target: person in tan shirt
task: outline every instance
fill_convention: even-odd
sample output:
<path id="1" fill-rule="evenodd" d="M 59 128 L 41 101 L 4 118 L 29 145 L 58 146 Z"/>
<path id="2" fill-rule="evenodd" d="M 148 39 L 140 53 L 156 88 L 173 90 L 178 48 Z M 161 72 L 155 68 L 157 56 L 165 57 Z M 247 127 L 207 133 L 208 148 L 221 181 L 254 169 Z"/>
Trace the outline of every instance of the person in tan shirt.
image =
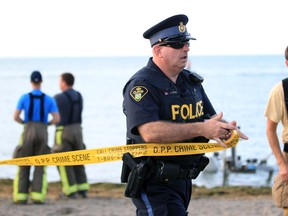
<path id="1" fill-rule="evenodd" d="M 268 140 L 269 144 L 278 164 L 279 168 L 279 173 L 276 177 L 274 183 L 272 192 L 273 198 L 275 202 L 278 207 L 282 207 L 284 211 L 284 216 L 288 216 L 288 193 L 286 198 L 281 197 L 275 201 L 275 187 L 277 187 L 276 192 L 280 197 L 280 192 L 279 190 L 283 191 L 288 191 L 288 187 L 283 189 L 283 185 L 288 185 L 288 159 L 287 161 L 288 155 L 288 115 L 285 102 L 284 91 L 282 82 L 280 82 L 274 86 L 271 91 L 269 97 L 265 112 L 265 117 L 267 117 L 266 129 L 266 133 Z M 279 140 L 277 134 L 277 127 L 280 121 L 282 125 L 282 141 L 284 144 L 284 148 L 282 152 Z M 285 51 L 285 63 L 288 68 L 288 45 Z M 278 185 L 277 181 L 281 181 Z M 283 200 L 287 200 L 284 204 Z"/>

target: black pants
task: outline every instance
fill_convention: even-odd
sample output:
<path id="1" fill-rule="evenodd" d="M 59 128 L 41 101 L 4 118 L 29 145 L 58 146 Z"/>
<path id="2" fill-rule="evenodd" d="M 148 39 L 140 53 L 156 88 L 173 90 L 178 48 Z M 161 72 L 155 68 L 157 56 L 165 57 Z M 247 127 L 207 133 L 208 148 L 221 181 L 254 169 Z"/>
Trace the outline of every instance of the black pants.
<path id="1" fill-rule="evenodd" d="M 189 203 L 191 198 L 192 190 L 192 180 L 177 180 L 172 183 L 164 183 L 154 179 L 150 179 L 145 185 L 139 198 L 133 198 L 132 200 L 137 209 L 136 212 L 137 216 L 186 216 Z"/>

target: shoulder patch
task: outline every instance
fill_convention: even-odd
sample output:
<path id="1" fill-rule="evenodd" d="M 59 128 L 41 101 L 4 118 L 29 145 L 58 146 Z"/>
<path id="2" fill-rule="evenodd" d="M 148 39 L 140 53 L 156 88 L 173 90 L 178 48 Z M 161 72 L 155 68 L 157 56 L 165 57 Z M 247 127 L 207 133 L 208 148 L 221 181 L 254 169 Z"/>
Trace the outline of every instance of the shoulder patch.
<path id="1" fill-rule="evenodd" d="M 141 101 L 142 98 L 148 93 L 148 89 L 146 87 L 142 86 L 136 86 L 132 88 L 130 92 L 130 96 L 137 102 Z"/>

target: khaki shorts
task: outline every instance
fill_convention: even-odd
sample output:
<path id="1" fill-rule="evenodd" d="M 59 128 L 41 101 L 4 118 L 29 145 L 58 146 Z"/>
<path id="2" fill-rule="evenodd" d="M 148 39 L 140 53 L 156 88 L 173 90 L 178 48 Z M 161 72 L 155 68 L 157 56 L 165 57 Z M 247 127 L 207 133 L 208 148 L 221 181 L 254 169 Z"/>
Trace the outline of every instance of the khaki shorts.
<path id="1" fill-rule="evenodd" d="M 280 174 L 276 175 L 274 179 L 274 183 L 272 187 L 272 197 L 274 202 L 276 206 L 280 208 L 284 208 L 288 207 L 288 183 L 287 181 L 283 181 L 280 175 L 278 175 Z"/>

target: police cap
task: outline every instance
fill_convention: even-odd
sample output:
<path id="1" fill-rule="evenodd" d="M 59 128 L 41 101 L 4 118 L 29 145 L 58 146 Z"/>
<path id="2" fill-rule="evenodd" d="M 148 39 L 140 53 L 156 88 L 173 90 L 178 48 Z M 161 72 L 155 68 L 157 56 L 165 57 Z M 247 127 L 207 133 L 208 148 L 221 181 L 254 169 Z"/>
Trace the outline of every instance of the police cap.
<path id="1" fill-rule="evenodd" d="M 167 43 L 180 42 L 190 40 L 196 40 L 195 38 L 191 37 L 187 30 L 186 25 L 188 22 L 188 18 L 187 16 L 183 14 L 178 14 L 180 15 L 175 15 L 164 20 L 150 28 L 148 30 L 143 33 L 143 37 L 150 40 L 151 47 L 156 44 L 164 42 Z"/>

